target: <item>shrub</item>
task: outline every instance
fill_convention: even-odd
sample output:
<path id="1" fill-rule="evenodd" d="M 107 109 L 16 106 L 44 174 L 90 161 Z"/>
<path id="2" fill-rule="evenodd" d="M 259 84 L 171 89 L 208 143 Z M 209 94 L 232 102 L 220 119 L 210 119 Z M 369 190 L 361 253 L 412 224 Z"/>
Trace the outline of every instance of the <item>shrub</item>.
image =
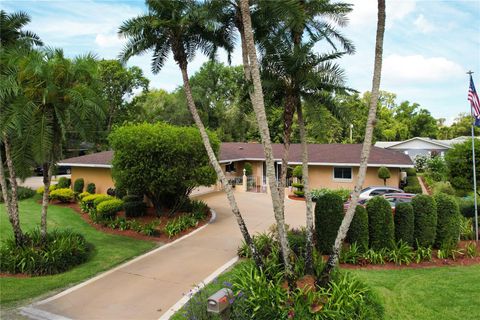
<path id="1" fill-rule="evenodd" d="M 97 208 L 99 204 L 105 201 L 111 200 L 114 199 L 112 196 L 102 194 L 98 194 L 98 196 L 94 198 L 93 205 L 96 209 Z"/>
<path id="2" fill-rule="evenodd" d="M 245 175 L 247 176 L 251 176 L 253 172 L 252 164 L 250 162 L 246 162 L 244 163 Z"/>
<path id="3" fill-rule="evenodd" d="M 347 241 L 351 244 L 356 243 L 360 251 L 368 250 L 369 242 L 368 215 L 366 209 L 362 206 L 356 206 L 355 213 L 349 229 L 347 235 Z"/>
<path id="4" fill-rule="evenodd" d="M 95 183 L 89 183 L 87 186 L 86 191 L 92 194 L 95 194 L 96 192 L 96 187 Z"/>
<path id="5" fill-rule="evenodd" d="M 425 168 L 429 157 L 426 155 L 417 155 L 414 160 L 415 169 L 408 169 L 410 170 L 423 171 Z"/>
<path id="6" fill-rule="evenodd" d="M 314 200 L 315 201 L 321 196 L 328 193 L 331 194 L 335 194 L 340 196 L 341 197 L 343 202 L 347 201 L 351 193 L 351 190 L 343 188 L 338 189 L 334 189 L 322 188 L 320 189 L 313 189 L 311 192 L 313 201 Z"/>
<path id="7" fill-rule="evenodd" d="M 448 172 L 446 163 L 443 157 L 435 156 L 427 160 L 427 164 L 426 173 L 429 177 L 431 177 L 433 181 L 442 181 L 446 177 Z"/>
<path id="8" fill-rule="evenodd" d="M 165 234 L 170 238 L 189 228 L 194 227 L 198 224 L 198 222 L 196 218 L 191 215 L 183 215 L 171 220 L 165 225 L 164 230 Z"/>
<path id="9" fill-rule="evenodd" d="M 434 183 L 432 188 L 434 194 L 440 193 L 444 193 L 450 195 L 455 195 L 455 191 L 453 187 L 451 186 L 450 182 L 446 181 L 442 181 Z"/>
<path id="10" fill-rule="evenodd" d="M 435 240 L 437 219 L 436 205 L 435 201 L 432 197 L 425 195 L 418 195 L 412 199 L 412 204 L 414 212 L 414 241 L 418 246 L 427 247 L 432 246 Z"/>
<path id="11" fill-rule="evenodd" d="M 369 200 L 366 207 L 368 215 L 369 231 L 369 240 L 370 248 L 377 250 L 385 248 L 389 248 L 393 245 L 394 239 L 394 226 L 392 212 L 389 202 L 384 197 L 376 196 Z"/>
<path id="12" fill-rule="evenodd" d="M 410 264 L 414 258 L 414 253 L 411 246 L 403 241 L 401 239 L 399 242 L 395 243 L 393 247 L 388 251 L 387 257 L 389 261 L 394 263 L 398 265 L 405 264 Z"/>
<path id="13" fill-rule="evenodd" d="M 142 201 L 127 201 L 129 202 L 124 202 L 124 208 L 126 217 L 137 217 L 144 216 L 146 212 L 146 204 Z"/>
<path id="14" fill-rule="evenodd" d="M 457 198 L 458 206 L 459 204 L 460 213 L 465 217 L 470 218 L 474 217 L 475 214 L 474 199 L 473 197 L 465 197 L 463 198 Z"/>
<path id="15" fill-rule="evenodd" d="M 471 191 L 473 185 L 472 162 L 472 140 L 470 139 L 462 143 L 454 144 L 451 149 L 448 150 L 445 155 L 445 159 L 448 169 L 448 180 L 456 190 L 466 190 Z M 475 154 L 475 161 L 477 168 L 480 167 L 480 155 L 477 151 Z M 476 151 L 480 149 L 480 139 L 474 139 L 474 145 Z M 477 181 L 480 181 L 480 170 L 476 170 L 476 177 Z"/>
<path id="16" fill-rule="evenodd" d="M 416 169 L 414 168 L 409 168 L 407 169 L 406 170 L 407 176 L 416 176 L 417 174 Z"/>
<path id="17" fill-rule="evenodd" d="M 57 184 L 57 188 L 70 188 L 71 183 L 71 179 L 64 177 L 60 177 Z"/>
<path id="18" fill-rule="evenodd" d="M 36 191 L 37 194 L 42 195 L 43 195 L 44 191 L 44 186 L 40 186 L 42 187 L 39 187 Z M 56 189 L 57 185 L 53 185 L 53 184 L 49 186 L 49 191 L 51 192 Z"/>
<path id="19" fill-rule="evenodd" d="M 24 246 L 17 246 L 13 238 L 9 238 L 0 245 L 0 272 L 15 274 L 20 273 L 35 275 L 45 275 L 61 273 L 68 270 L 74 266 L 84 262 L 88 259 L 90 248 L 85 239 L 82 235 L 68 230 L 53 230 L 47 234 L 46 242 L 43 242 L 39 230 L 35 230 L 26 236 L 27 242 Z"/>
<path id="20" fill-rule="evenodd" d="M 94 205 L 94 200 L 99 197 L 103 197 L 106 195 L 98 194 L 91 194 L 93 195 L 84 196 L 80 202 L 80 207 L 83 213 L 90 213 L 90 210 L 95 208 Z"/>
<path id="21" fill-rule="evenodd" d="M 56 189 L 50 192 L 49 196 L 50 200 L 58 200 L 63 203 L 66 203 L 70 202 L 74 200 L 74 192 L 69 188 L 63 188 L 59 189 Z"/>
<path id="22" fill-rule="evenodd" d="M 329 254 L 331 253 L 337 233 L 343 219 L 343 202 L 340 196 L 333 194 L 325 194 L 317 200 L 315 208 L 315 224 L 317 243 L 318 250 L 322 253 Z"/>
<path id="23" fill-rule="evenodd" d="M 475 233 L 473 227 L 473 219 L 471 218 L 467 218 L 463 216 L 460 216 L 460 236 L 461 240 L 471 240 L 475 239 Z"/>
<path id="24" fill-rule="evenodd" d="M 112 199 L 110 200 L 106 200 L 102 202 L 100 202 L 96 208 L 96 211 L 97 215 L 105 219 L 109 219 L 115 217 L 116 213 L 122 210 L 123 206 L 123 201 L 119 199 Z"/>
<path id="25" fill-rule="evenodd" d="M 305 193 L 303 190 L 297 190 L 293 191 L 294 195 L 296 195 L 298 197 L 304 197 Z"/>
<path id="26" fill-rule="evenodd" d="M 306 231 L 303 227 L 302 229 L 293 229 L 288 231 L 287 234 L 287 238 L 291 249 L 297 256 L 303 256 L 305 255 L 306 245 Z"/>
<path id="27" fill-rule="evenodd" d="M 293 182 L 292 187 L 298 188 L 296 189 L 301 190 L 304 188 L 304 185 L 301 183 L 294 183 Z"/>
<path id="28" fill-rule="evenodd" d="M 396 207 L 394 218 L 395 232 L 395 239 L 397 242 L 402 241 L 408 245 L 413 247 L 414 239 L 414 214 L 412 205 L 409 203 L 398 203 Z"/>
<path id="29" fill-rule="evenodd" d="M 32 189 L 31 188 L 18 186 L 17 189 L 17 194 L 18 200 L 22 200 L 27 199 L 33 197 L 36 193 L 36 191 Z M 4 194 L 0 193 L 0 203 L 4 202 L 3 195 Z M 42 192 L 43 194 L 43 190 L 42 188 Z"/>
<path id="30" fill-rule="evenodd" d="M 87 196 L 93 195 L 87 192 L 83 192 L 81 193 L 78 195 L 78 199 L 81 200 Z"/>
<path id="31" fill-rule="evenodd" d="M 405 192 L 412 193 L 420 194 L 422 193 L 422 189 L 419 183 L 417 176 L 407 176 L 407 185 L 404 189 Z"/>
<path id="32" fill-rule="evenodd" d="M 81 193 L 83 192 L 84 186 L 84 180 L 83 178 L 79 178 L 75 180 L 74 185 L 74 192 Z"/>
<path id="33" fill-rule="evenodd" d="M 385 167 L 380 167 L 378 170 L 378 178 L 382 179 L 384 181 L 384 185 L 386 185 L 386 180 L 390 178 L 391 177 L 389 169 Z"/>
<path id="34" fill-rule="evenodd" d="M 301 180 L 302 180 L 303 172 L 302 166 L 301 165 L 297 165 L 293 170 L 292 175 L 293 176 Z"/>
<path id="35" fill-rule="evenodd" d="M 442 193 L 438 193 L 435 197 L 437 208 L 437 220 L 436 233 L 435 246 L 438 248 L 442 247 L 449 243 L 457 243 L 460 238 L 460 214 L 458 205 L 453 197 Z"/>

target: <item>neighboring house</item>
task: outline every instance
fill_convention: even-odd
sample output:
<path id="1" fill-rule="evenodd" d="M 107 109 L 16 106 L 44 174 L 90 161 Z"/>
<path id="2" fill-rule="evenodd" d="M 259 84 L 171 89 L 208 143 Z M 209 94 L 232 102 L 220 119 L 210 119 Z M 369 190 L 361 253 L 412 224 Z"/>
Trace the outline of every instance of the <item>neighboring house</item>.
<path id="1" fill-rule="evenodd" d="M 375 143 L 375 147 L 383 148 L 389 150 L 393 150 L 401 152 L 409 156 L 413 161 L 417 155 L 423 155 L 427 156 L 438 155 L 443 156 L 451 147 L 451 140 L 441 140 L 443 141 L 427 138 L 416 137 L 403 141 L 390 141 L 386 142 L 380 141 Z"/>
<path id="2" fill-rule="evenodd" d="M 309 154 L 309 170 L 311 188 L 344 188 L 353 189 L 358 171 L 362 144 L 309 144 L 308 148 Z M 243 171 L 246 161 L 252 164 L 252 175 L 247 178 L 249 191 L 266 191 L 266 172 L 265 159 L 262 144 L 254 143 L 221 143 L 219 160 L 228 179 L 236 184 L 241 184 L 243 177 Z M 94 154 L 62 160 L 59 164 L 72 166 L 72 182 L 79 178 L 83 178 L 86 184 L 91 182 L 95 183 L 99 193 L 105 193 L 108 188 L 114 186 L 111 175 L 111 163 L 114 151 L 106 151 Z M 387 180 L 387 185 L 398 187 L 401 179 L 401 170 L 405 168 L 412 168 L 413 164 L 410 158 L 401 152 L 376 147 L 372 147 L 364 186 L 383 185 L 383 180 L 377 177 L 378 168 L 384 166 L 390 169 L 391 178 Z M 301 144 L 291 144 L 290 151 L 289 167 L 293 167 L 301 164 Z M 273 149 L 275 164 L 275 171 L 277 179 L 281 163 L 281 157 L 283 150 L 283 144 L 273 144 Z"/>

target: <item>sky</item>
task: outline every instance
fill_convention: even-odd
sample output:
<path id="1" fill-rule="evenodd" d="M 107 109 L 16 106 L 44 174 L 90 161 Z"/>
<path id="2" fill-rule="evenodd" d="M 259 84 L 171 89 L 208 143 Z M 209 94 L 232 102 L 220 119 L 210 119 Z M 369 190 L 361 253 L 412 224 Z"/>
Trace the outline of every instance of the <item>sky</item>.
<path id="1" fill-rule="evenodd" d="M 466 72 L 472 70 L 478 93 L 480 89 L 480 0 L 386 0 L 386 25 L 384 45 L 381 89 L 397 94 L 397 103 L 407 100 L 429 110 L 435 118 L 445 118 L 448 125 L 462 112 L 470 112 L 467 96 L 469 80 Z M 146 12 L 144 1 L 136 0 L 102 0 L 35 0 L 1 0 L 0 8 L 8 12 L 23 11 L 29 14 L 32 21 L 25 29 L 37 33 L 47 46 L 63 48 L 66 54 L 72 57 L 90 52 L 95 53 L 99 58 L 112 59 L 117 57 L 125 41 L 116 34 L 123 21 Z M 356 54 L 342 58 L 338 62 L 344 68 L 347 86 L 363 92 L 371 89 L 376 29 L 377 0 L 343 0 L 353 5 L 353 10 L 349 15 L 349 24 L 340 31 L 355 44 Z M 172 91 L 182 84 L 181 74 L 171 56 L 160 73 L 153 75 L 150 69 L 151 53 L 131 58 L 128 65 L 141 67 L 151 82 L 151 87 Z M 199 54 L 189 65 L 189 72 L 192 76 L 208 58 Z M 241 64 L 241 53 L 238 45 L 232 59 L 232 65 Z M 225 53 L 219 53 L 218 60 L 227 63 Z M 315 49 L 320 53 L 325 51 L 325 46 L 319 46 Z"/>

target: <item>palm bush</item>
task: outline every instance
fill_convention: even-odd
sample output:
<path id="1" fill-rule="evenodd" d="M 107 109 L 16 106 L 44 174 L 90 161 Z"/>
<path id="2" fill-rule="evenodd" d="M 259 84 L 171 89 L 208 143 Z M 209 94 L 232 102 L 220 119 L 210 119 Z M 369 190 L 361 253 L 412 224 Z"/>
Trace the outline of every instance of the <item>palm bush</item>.
<path id="1" fill-rule="evenodd" d="M 91 248 L 82 235 L 69 230 L 53 230 L 47 234 L 46 241 L 42 241 L 40 231 L 36 229 L 28 235 L 26 242 L 23 246 L 16 246 L 13 238 L 9 238 L 0 245 L 0 272 L 15 274 L 20 273 L 35 275 L 49 275 L 64 272 L 79 264 L 84 262 L 88 259 Z"/>

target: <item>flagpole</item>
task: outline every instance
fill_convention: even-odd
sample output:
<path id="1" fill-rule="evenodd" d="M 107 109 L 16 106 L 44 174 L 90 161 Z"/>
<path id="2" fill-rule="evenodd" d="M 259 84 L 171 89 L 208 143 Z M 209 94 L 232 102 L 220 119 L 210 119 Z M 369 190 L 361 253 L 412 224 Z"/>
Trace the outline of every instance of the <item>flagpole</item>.
<path id="1" fill-rule="evenodd" d="M 476 173 L 475 152 L 475 141 L 474 130 L 475 118 L 473 114 L 473 110 L 471 107 L 472 123 L 471 129 L 472 143 L 472 157 L 473 169 L 474 191 L 474 198 L 475 220 L 475 238 L 477 242 L 479 240 L 478 233 L 478 217 L 477 196 L 477 192 Z M 467 73 L 470 77 L 474 73 L 471 71 L 467 72 Z"/>

